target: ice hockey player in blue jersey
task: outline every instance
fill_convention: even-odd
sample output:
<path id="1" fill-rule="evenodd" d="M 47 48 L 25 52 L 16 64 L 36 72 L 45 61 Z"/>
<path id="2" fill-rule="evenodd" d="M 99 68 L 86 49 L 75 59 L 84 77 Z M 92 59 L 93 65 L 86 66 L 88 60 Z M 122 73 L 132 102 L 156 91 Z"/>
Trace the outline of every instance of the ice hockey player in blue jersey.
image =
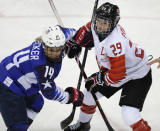
<path id="1" fill-rule="evenodd" d="M 38 41 L 35 41 L 29 46 L 16 52 L 2 60 L 0 64 L 0 112 L 8 131 L 27 131 L 33 120 L 38 112 L 39 113 L 43 106 L 44 102 L 42 95 L 49 100 L 53 100 L 58 101 L 63 104 L 67 104 L 72 103 L 76 106 L 80 106 L 82 104 L 83 96 L 82 92 L 72 87 L 68 87 L 64 90 L 57 85 L 54 80 L 58 75 L 61 69 L 62 60 L 65 54 L 64 48 L 65 42 L 71 38 L 75 34 L 76 30 L 71 28 L 63 28 L 57 25 L 58 26 L 51 26 L 46 29 L 45 30 L 42 35 L 42 39 Z"/>

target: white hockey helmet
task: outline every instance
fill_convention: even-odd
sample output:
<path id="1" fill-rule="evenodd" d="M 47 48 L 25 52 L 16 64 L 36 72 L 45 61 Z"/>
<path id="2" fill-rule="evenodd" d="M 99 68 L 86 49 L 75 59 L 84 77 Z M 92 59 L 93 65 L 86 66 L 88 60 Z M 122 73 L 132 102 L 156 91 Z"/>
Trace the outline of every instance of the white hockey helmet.
<path id="1" fill-rule="evenodd" d="M 64 34 L 58 25 L 54 26 L 50 26 L 45 29 L 42 35 L 42 39 L 44 43 L 44 46 L 51 47 L 59 47 L 64 45 L 65 43 L 65 36 Z"/>
<path id="2" fill-rule="evenodd" d="M 63 32 L 59 26 L 57 25 L 55 26 L 50 26 L 48 27 L 44 30 L 42 35 L 43 47 L 45 54 L 48 60 L 54 62 L 61 62 L 63 57 L 65 56 L 64 48 L 65 40 L 65 36 Z"/>

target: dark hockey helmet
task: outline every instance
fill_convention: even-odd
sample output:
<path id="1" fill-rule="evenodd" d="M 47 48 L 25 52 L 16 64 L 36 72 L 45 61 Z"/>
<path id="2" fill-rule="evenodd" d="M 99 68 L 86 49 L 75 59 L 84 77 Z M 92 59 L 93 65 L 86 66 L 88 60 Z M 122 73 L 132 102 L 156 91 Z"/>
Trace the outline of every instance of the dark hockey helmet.
<path id="1" fill-rule="evenodd" d="M 116 26 L 120 19 L 120 14 L 119 7 L 116 5 L 114 5 L 108 2 L 107 2 L 103 4 L 96 10 L 94 21 L 94 29 L 96 33 L 99 37 L 104 38 L 108 36 L 113 30 Z"/>
<path id="2" fill-rule="evenodd" d="M 61 62 L 63 57 L 65 56 L 64 48 L 65 40 L 65 36 L 63 32 L 59 26 L 57 25 L 55 26 L 50 26 L 45 29 L 42 35 L 43 47 L 46 57 L 49 61 L 54 62 L 54 63 Z"/>

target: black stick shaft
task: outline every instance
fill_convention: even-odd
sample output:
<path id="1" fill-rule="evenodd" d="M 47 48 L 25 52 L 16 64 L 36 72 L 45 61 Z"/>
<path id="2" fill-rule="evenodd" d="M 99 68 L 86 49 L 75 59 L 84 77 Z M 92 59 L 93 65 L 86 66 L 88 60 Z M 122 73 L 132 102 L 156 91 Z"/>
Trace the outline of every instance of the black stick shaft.
<path id="1" fill-rule="evenodd" d="M 109 131 L 115 131 L 112 127 L 107 118 L 101 106 L 101 105 L 98 100 L 96 96 L 92 91 L 91 93 L 95 101 L 97 106 L 104 121 Z M 84 79 L 87 79 L 87 76 L 84 70 L 84 69 L 81 64 L 79 60 L 76 59 L 77 62 L 81 71 L 83 71 L 83 75 Z"/>
<path id="2" fill-rule="evenodd" d="M 60 125 L 62 129 L 66 128 L 73 120 L 76 109 L 76 106 L 73 106 L 71 114 L 65 119 L 66 120 L 61 121 Z M 88 48 L 85 48 L 83 59 L 83 61 L 81 67 L 83 67 L 83 69 L 84 69 L 87 57 L 88 52 Z M 77 87 L 78 91 L 79 90 L 81 85 L 83 74 L 83 70 L 81 70 L 80 73 L 78 82 Z M 79 57 L 74 58 L 77 60 L 78 58 Z"/>

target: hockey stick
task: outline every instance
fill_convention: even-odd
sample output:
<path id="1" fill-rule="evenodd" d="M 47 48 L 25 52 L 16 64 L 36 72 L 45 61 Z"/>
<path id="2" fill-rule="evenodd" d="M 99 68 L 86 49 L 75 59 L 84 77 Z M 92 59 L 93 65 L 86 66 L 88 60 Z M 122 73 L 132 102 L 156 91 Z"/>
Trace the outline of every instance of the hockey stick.
<path id="1" fill-rule="evenodd" d="M 84 66 L 86 59 L 88 51 L 87 47 L 85 50 L 82 66 L 77 56 L 76 58 L 75 58 L 78 64 L 80 69 L 81 69 L 81 73 L 80 74 L 78 83 L 77 88 L 78 89 L 80 89 L 80 85 L 82 80 L 82 74 L 86 80 L 87 78 L 87 76 L 85 72 L 84 71 Z M 99 102 L 95 94 L 91 92 L 94 99 L 102 116 L 103 120 L 104 120 L 107 127 L 108 127 L 109 131 L 114 131 L 114 130 L 108 121 L 105 115 Z M 76 108 L 74 105 L 71 113 L 66 119 L 61 122 L 61 128 L 63 129 L 70 124 L 73 120 Z M 62 20 L 61 19 L 52 0 L 48 0 L 52 9 L 54 14 L 55 14 L 57 20 L 60 25 L 63 26 Z M 95 3 L 92 16 L 92 21 L 95 13 L 95 11 L 98 5 L 98 1 L 100 0 L 96 0 Z"/>
<path id="2" fill-rule="evenodd" d="M 74 105 L 71 113 L 65 120 L 61 121 L 61 123 L 60 124 L 62 129 L 63 129 L 69 125 L 73 120 L 76 108 Z M 94 9 L 93 10 L 92 17 L 91 21 L 93 21 L 94 15 L 98 5 L 99 0 L 95 0 Z M 80 78 L 81 79 L 82 79 L 83 71 L 82 69 L 79 77 L 79 82 L 81 82 Z M 88 51 L 88 47 L 87 49 L 86 47 L 83 60 L 85 59 L 85 55 L 87 55 Z M 82 62 L 82 67 L 84 70 L 84 65 L 83 64 L 85 63 Z M 77 56 L 76 59 L 75 57 L 76 61 L 79 60 Z M 79 83 L 78 84 L 79 86 Z M 78 87 L 77 88 L 78 90 Z"/>
<path id="3" fill-rule="evenodd" d="M 55 15 L 58 22 L 62 27 L 63 25 L 63 23 L 57 10 L 52 0 L 48 0 L 54 14 Z"/>
<path id="4" fill-rule="evenodd" d="M 76 106 L 73 106 L 71 114 L 64 120 L 63 121 L 62 120 L 60 124 L 62 129 L 63 129 L 70 124 L 73 120 L 76 109 Z M 63 24 L 59 14 L 58 13 L 58 12 L 52 0 L 48 0 L 52 9 L 52 10 L 55 15 L 58 22 L 62 27 L 63 25 Z M 88 48 L 85 48 L 85 50 L 83 58 L 82 66 L 84 69 L 85 65 L 88 52 Z M 78 84 L 77 85 L 77 89 L 80 90 L 81 83 L 82 81 L 83 71 L 81 71 L 79 77 Z M 77 57 L 74 59 L 79 59 Z"/>
<path id="5" fill-rule="evenodd" d="M 95 101 L 97 106 L 104 121 L 109 131 L 115 131 L 112 127 L 107 119 L 105 114 L 96 96 L 94 92 L 93 94 L 92 90 L 91 93 Z M 79 60 L 80 59 L 76 59 L 78 65 L 80 69 L 83 73 L 84 80 L 85 79 L 87 79 L 87 76 L 84 70 L 84 69 L 81 64 Z"/>
<path id="6" fill-rule="evenodd" d="M 63 129 L 69 125 L 73 120 L 76 109 L 76 106 L 73 106 L 71 114 L 64 120 L 63 121 L 62 120 L 60 124 L 62 129 Z M 82 67 L 84 68 L 85 65 L 88 52 L 88 50 L 89 49 L 85 48 L 85 52 L 84 53 Z M 77 89 L 80 90 L 81 83 L 83 74 L 83 70 L 81 70 L 78 82 Z M 74 58 L 77 59 L 78 59 L 78 57 Z"/>

